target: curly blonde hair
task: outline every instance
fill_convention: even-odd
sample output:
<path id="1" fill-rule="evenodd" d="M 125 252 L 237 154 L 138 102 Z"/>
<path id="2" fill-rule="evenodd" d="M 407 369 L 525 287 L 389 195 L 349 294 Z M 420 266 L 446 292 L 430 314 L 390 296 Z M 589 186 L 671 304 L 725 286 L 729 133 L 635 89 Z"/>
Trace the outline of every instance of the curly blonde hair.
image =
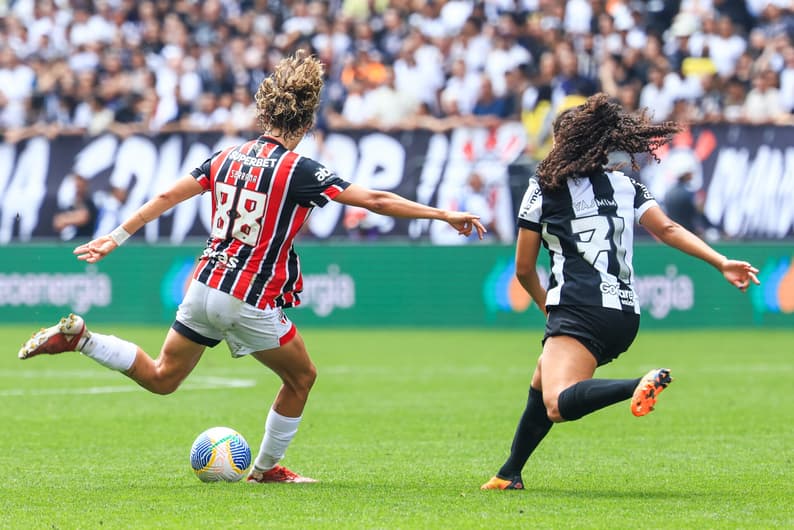
<path id="1" fill-rule="evenodd" d="M 257 120 L 265 133 L 276 133 L 288 140 L 297 139 L 314 123 L 314 116 L 320 101 L 320 94 L 323 84 L 323 67 L 319 60 L 300 49 L 294 56 L 286 57 L 279 61 L 273 73 L 263 80 L 255 95 L 257 110 Z"/>

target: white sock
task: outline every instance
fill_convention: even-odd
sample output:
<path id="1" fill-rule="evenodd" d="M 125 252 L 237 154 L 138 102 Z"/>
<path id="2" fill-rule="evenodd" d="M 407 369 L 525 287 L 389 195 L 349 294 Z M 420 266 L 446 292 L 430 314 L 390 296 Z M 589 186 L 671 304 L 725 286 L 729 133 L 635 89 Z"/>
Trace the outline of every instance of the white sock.
<path id="1" fill-rule="evenodd" d="M 123 372 L 127 371 L 135 361 L 138 347 L 132 343 L 111 335 L 104 335 L 93 332 L 83 345 L 78 348 L 80 352 L 96 361 L 106 367 Z"/>
<path id="2" fill-rule="evenodd" d="M 265 426 L 265 433 L 260 448 L 259 453 L 253 465 L 257 471 L 266 471 L 272 469 L 283 457 L 287 448 L 297 432 L 302 416 L 292 418 L 284 416 L 271 409 L 268 415 Z"/>

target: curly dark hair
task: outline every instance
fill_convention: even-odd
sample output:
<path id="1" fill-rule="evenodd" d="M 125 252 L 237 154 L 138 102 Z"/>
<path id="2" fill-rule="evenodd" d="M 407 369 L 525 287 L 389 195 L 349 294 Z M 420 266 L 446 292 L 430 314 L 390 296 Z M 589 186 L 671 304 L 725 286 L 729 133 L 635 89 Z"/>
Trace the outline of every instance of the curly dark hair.
<path id="1" fill-rule="evenodd" d="M 319 60 L 309 55 L 304 50 L 300 50 L 293 56 L 284 58 L 277 64 L 273 73 L 264 79 L 256 92 L 257 120 L 265 133 L 278 134 L 286 139 L 295 139 L 304 134 L 313 123 L 315 114 L 320 102 L 320 94 L 323 84 L 323 67 Z"/>
<path id="2" fill-rule="evenodd" d="M 623 151 L 629 155 L 633 169 L 639 170 L 635 155 L 639 153 L 647 153 L 659 162 L 656 152 L 657 148 L 668 142 L 680 128 L 675 122 L 652 123 L 646 108 L 637 113 L 629 113 L 603 92 L 590 97 L 581 105 L 562 112 L 553 122 L 554 145 L 546 158 L 539 163 L 536 173 L 541 188 L 554 191 L 570 178 L 581 177 L 604 171 L 610 153 Z"/>

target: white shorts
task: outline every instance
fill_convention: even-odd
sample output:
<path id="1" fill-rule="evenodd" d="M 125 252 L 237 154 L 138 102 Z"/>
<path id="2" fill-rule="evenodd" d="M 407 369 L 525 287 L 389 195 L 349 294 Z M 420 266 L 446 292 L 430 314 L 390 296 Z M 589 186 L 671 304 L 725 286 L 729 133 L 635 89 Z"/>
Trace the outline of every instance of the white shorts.
<path id="1" fill-rule="evenodd" d="M 174 330 L 196 343 L 211 347 L 225 339 L 233 357 L 240 357 L 258 351 L 276 348 L 289 342 L 295 335 L 297 331 L 294 325 L 287 317 L 281 308 L 260 309 L 219 290 L 211 288 L 202 283 L 192 280 L 182 302 L 178 308 L 175 323 L 171 326 Z"/>

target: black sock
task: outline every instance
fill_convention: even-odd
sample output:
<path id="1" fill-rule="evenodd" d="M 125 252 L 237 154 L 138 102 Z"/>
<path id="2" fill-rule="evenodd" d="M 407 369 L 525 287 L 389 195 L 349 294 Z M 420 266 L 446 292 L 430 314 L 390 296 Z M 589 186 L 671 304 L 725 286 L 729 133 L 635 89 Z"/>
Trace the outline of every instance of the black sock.
<path id="1" fill-rule="evenodd" d="M 548 418 L 541 391 L 530 387 L 527 405 L 516 430 L 511 448 L 511 452 L 509 457 L 498 473 L 501 478 L 511 479 L 520 474 L 529 457 L 549 431 L 553 424 Z"/>
<path id="2" fill-rule="evenodd" d="M 582 381 L 571 386 L 562 391 L 558 397 L 558 410 L 563 419 L 570 421 L 576 420 L 588 414 L 605 407 L 624 400 L 630 398 L 641 380 L 637 379 L 614 380 L 608 379 L 591 379 Z"/>

